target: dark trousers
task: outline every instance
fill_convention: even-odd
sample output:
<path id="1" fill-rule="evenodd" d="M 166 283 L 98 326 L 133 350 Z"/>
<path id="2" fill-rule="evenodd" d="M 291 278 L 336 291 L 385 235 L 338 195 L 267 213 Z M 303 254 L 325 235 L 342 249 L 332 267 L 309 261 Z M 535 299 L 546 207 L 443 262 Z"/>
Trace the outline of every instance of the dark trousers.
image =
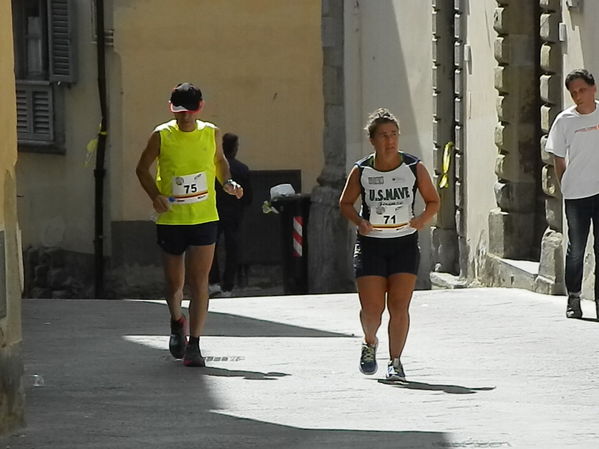
<path id="1" fill-rule="evenodd" d="M 593 246 L 595 257 L 599 254 L 599 194 L 593 196 L 579 199 L 569 200 L 565 200 L 565 209 L 568 226 L 568 241 L 566 257 L 565 278 L 566 288 L 569 293 L 580 293 L 582 288 L 584 262 L 585 250 L 591 222 L 593 223 L 594 245 Z M 595 299 L 599 299 L 599 265 L 596 258 L 595 270 Z"/>
<path id="2" fill-rule="evenodd" d="M 236 274 L 238 270 L 240 253 L 240 247 L 241 219 L 231 219 L 224 217 L 218 222 L 218 229 L 217 246 L 210 274 L 210 283 L 215 284 L 220 283 L 223 291 L 230 291 L 234 288 Z M 221 279 L 218 257 L 218 251 L 221 240 L 219 237 L 224 234 L 225 263 L 221 284 Z"/>

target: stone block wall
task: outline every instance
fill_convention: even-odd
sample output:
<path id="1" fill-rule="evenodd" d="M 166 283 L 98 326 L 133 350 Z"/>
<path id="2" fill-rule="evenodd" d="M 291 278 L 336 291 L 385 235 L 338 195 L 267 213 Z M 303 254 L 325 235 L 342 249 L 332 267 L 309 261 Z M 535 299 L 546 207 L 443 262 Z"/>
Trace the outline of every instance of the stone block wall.
<path id="1" fill-rule="evenodd" d="M 494 55 L 498 65 L 495 71 L 495 87 L 498 92 L 497 109 L 498 122 L 495 131 L 495 143 L 498 152 L 495 168 L 497 179 L 494 189 L 497 208 L 489 213 L 489 252 L 501 258 L 514 259 L 533 259 L 538 251 L 536 241 L 537 234 L 538 210 L 542 208 L 540 203 L 538 139 L 538 63 L 538 32 L 530 25 L 536 22 L 538 6 L 529 0 L 498 0 L 494 16 L 494 28 L 497 34 L 494 46 Z"/>
<path id="2" fill-rule="evenodd" d="M 463 87 L 461 73 L 454 68 L 454 46 L 457 42 L 454 37 L 454 0 L 432 0 L 433 26 L 432 40 L 433 50 L 433 129 L 433 178 L 441 199 L 441 206 L 432 230 L 433 265 L 435 271 L 456 275 L 460 272 L 458 256 L 458 237 L 456 227 L 456 178 L 454 96 L 461 98 Z"/>
<path id="3" fill-rule="evenodd" d="M 541 115 L 541 126 L 542 134 L 540 143 L 541 159 L 543 164 L 542 175 L 542 188 L 544 197 L 547 226 L 541 242 L 541 249 L 539 271 L 536 283 L 537 290 L 549 293 L 560 293 L 564 291 L 563 268 L 564 256 L 563 252 L 562 199 L 559 185 L 556 177 L 552 158 L 545 150 L 547 135 L 555 118 L 562 108 L 562 52 L 558 34 L 559 24 L 561 20 L 561 9 L 560 0 L 540 0 L 541 15 L 540 20 L 540 34 L 541 40 L 540 63 L 541 73 L 540 77 Z"/>
<path id="4" fill-rule="evenodd" d="M 56 247 L 40 247 L 36 248 L 30 247 L 24 251 L 24 257 L 25 287 L 24 296 L 30 298 L 85 298 L 93 296 L 92 282 L 89 278 L 90 269 L 84 270 L 84 264 L 78 256 Z M 87 277 L 88 282 L 84 282 Z M 87 273 L 86 277 L 83 272 Z"/>

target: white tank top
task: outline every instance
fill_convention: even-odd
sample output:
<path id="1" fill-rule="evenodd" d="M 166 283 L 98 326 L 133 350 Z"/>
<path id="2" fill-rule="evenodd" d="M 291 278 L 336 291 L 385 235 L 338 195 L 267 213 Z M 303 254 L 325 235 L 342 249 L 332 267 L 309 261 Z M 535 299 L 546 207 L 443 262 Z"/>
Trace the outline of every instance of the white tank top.
<path id="1" fill-rule="evenodd" d="M 403 162 L 395 169 L 388 171 L 379 171 L 374 168 L 374 153 L 355 163 L 360 171 L 361 197 L 362 201 L 360 215 L 371 223 L 374 229 L 366 236 L 377 238 L 393 238 L 413 234 L 417 230 L 409 226 L 409 222 L 414 216 L 414 204 L 417 187 L 416 169 L 419 159 L 412 155 L 400 152 Z"/>

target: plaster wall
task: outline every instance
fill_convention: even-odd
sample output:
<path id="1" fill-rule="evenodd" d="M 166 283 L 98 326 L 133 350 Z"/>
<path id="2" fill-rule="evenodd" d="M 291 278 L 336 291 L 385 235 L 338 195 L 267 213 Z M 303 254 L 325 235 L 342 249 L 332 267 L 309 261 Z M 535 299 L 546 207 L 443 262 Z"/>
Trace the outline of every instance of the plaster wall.
<path id="1" fill-rule="evenodd" d="M 465 63 L 466 78 L 465 83 L 465 138 L 466 226 L 469 269 L 475 269 L 470 275 L 477 275 L 478 268 L 477 254 L 486 253 L 488 246 L 488 215 L 490 210 L 496 207 L 494 188 L 496 177 L 494 173 L 497 154 L 497 148 L 494 142 L 494 131 L 497 121 L 496 102 L 498 95 L 494 85 L 494 71 L 497 64 L 494 57 L 494 44 L 496 33 L 493 28 L 494 9 L 497 5 L 496 0 L 482 0 L 469 3 L 466 12 L 467 40 L 466 44 L 471 48 L 471 61 Z"/>
<path id="2" fill-rule="evenodd" d="M 306 0 L 283 2 L 275 0 L 240 1 L 179 0 L 174 4 L 158 0 L 138 1 L 115 1 L 113 12 L 115 41 L 111 64 L 113 118 L 116 134 L 112 142 L 111 166 L 113 171 L 110 181 L 112 192 L 111 210 L 113 220 L 147 220 L 151 209 L 149 201 L 140 187 L 134 171 L 138 158 L 155 126 L 172 118 L 167 103 L 172 88 L 179 82 L 190 81 L 202 88 L 206 105 L 199 118 L 217 124 L 222 132 L 234 132 L 240 136 L 239 158 L 252 168 L 261 170 L 302 169 L 302 191 L 310 192 L 323 165 L 322 144 L 323 123 L 321 19 L 320 1 Z M 264 198 L 256 198 L 255 204 L 261 203 Z"/>
<path id="3" fill-rule="evenodd" d="M 3 100 L 0 104 L 0 133 L 2 140 L 0 147 L 0 364 L 0 435 L 11 432 L 24 424 L 24 400 L 21 315 L 21 275 L 19 231 L 16 210 L 16 192 L 15 165 L 17 161 L 17 149 L 14 68 L 12 63 L 0 64 L 0 96 Z M 0 53 L 3 61 L 13 61 L 12 17 L 10 0 L 0 0 Z"/>
<path id="4" fill-rule="evenodd" d="M 422 159 L 432 177 L 432 45 L 431 41 L 432 13 L 430 2 L 415 0 L 386 0 L 374 2 L 345 2 L 345 51 L 346 109 L 347 173 L 356 160 L 372 152 L 372 148 L 363 129 L 369 113 L 380 107 L 388 108 L 400 119 L 400 148 L 404 151 L 415 155 Z M 428 279 L 431 261 L 429 230 L 424 230 L 419 234 L 422 253 L 420 279 Z M 417 209 L 421 211 L 422 203 L 417 201 Z"/>

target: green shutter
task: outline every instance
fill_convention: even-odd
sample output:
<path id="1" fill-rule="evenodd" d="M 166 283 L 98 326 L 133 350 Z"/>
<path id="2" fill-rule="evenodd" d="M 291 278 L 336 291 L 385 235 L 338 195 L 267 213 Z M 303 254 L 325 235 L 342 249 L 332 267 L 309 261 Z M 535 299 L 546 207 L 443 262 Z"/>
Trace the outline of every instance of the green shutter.
<path id="1" fill-rule="evenodd" d="M 48 0 L 48 26 L 49 48 L 49 63 L 50 81 L 72 83 L 76 82 L 76 72 L 74 40 L 74 28 L 75 20 L 72 0 Z"/>

